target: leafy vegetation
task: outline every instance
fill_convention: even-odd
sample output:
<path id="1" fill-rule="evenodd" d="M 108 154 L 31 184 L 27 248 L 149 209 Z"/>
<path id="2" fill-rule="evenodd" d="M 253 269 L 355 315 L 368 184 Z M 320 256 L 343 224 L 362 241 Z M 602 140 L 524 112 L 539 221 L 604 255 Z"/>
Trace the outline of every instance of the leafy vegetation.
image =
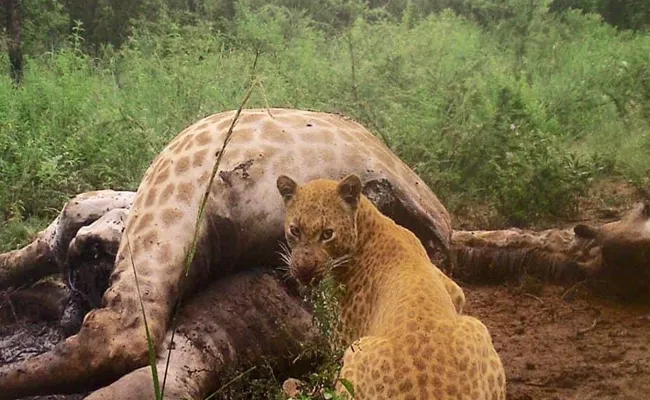
<path id="1" fill-rule="evenodd" d="M 429 9 L 416 1 L 405 1 L 402 7 L 374 7 L 353 1 L 328 1 L 316 8 L 313 2 L 251 1 L 201 3 L 205 12 L 192 13 L 179 4 L 165 3 L 139 7 L 123 36 L 114 36 L 100 26 L 118 29 L 100 14 L 92 21 L 79 17 L 69 3 L 24 0 L 26 65 L 23 84 L 15 88 L 8 76 L 0 78 L 0 208 L 5 222 L 51 216 L 72 194 L 95 188 L 135 189 L 150 160 L 174 135 L 197 118 L 236 106 L 252 73 L 262 78 L 266 94 L 254 93 L 249 106 L 273 105 L 341 112 L 354 117 L 377 133 L 430 184 L 452 211 L 467 204 L 492 204 L 507 223 L 521 225 L 575 212 L 576 198 L 585 194 L 594 178 L 619 174 L 642 185 L 649 177 L 644 156 L 650 147 L 650 36 L 641 32 L 621 31 L 603 22 L 599 16 L 571 9 L 553 12 L 543 3 L 513 0 L 507 2 L 465 1 L 466 9 Z M 63 25 L 74 17 L 88 22 L 76 21 L 68 31 Z M 95 37 L 104 30 L 111 40 Z M 4 242 L 14 244 L 13 233 Z M 124 22 L 127 16 L 113 13 Z"/>

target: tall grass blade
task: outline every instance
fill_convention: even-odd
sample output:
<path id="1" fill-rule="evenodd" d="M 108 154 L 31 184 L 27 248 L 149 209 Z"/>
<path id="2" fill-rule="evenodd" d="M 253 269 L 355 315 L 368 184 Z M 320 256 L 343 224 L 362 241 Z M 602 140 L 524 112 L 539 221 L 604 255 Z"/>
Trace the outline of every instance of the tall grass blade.
<path id="1" fill-rule="evenodd" d="M 200 204 L 195 226 L 192 242 L 184 260 L 184 274 L 181 284 L 178 301 L 175 308 L 171 322 L 172 330 L 170 344 L 168 351 L 163 379 L 161 395 L 164 395 L 164 390 L 171 356 L 172 346 L 176 330 L 176 320 L 186 289 L 186 279 L 189 274 L 190 268 L 193 261 L 198 243 L 200 226 L 204 217 L 205 209 L 212 185 L 219 168 L 224 153 L 232 137 L 234 128 L 239 118 L 242 111 L 249 99 L 255 86 L 259 85 L 259 80 L 254 80 L 248 89 L 233 119 L 224 139 L 221 149 L 219 150 L 207 185 Z"/>
<path id="2" fill-rule="evenodd" d="M 159 379 L 156 362 L 156 357 L 155 344 L 150 333 L 144 305 L 139 285 L 139 282 L 137 273 L 133 259 L 133 255 L 128 234 L 126 231 L 124 233 L 129 251 L 129 256 L 134 275 L 138 297 L 143 317 L 147 341 L 149 362 L 151 369 L 153 382 L 154 392 L 156 400 L 162 400 L 163 393 L 161 389 Z"/>

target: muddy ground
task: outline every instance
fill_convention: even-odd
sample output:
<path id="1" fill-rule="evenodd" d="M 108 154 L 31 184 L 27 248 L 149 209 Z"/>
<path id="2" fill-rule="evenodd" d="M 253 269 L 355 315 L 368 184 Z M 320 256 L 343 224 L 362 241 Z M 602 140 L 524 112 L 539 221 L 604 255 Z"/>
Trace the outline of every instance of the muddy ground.
<path id="1" fill-rule="evenodd" d="M 592 296 L 579 287 L 567 292 L 567 288 L 556 286 L 538 287 L 534 295 L 524 291 L 518 286 L 464 286 L 468 301 L 466 313 L 479 317 L 490 329 L 496 348 L 504 362 L 508 379 L 508 398 L 513 400 L 546 399 L 650 399 L 650 307 L 626 305 Z M 48 350 L 61 337 L 53 327 L 45 323 L 12 322 L 13 313 L 6 314 L 0 324 L 0 365 Z M 78 400 L 81 396 L 46 396 L 37 399 Z M 6 312 L 6 299 L 2 304 Z"/>
<path id="2" fill-rule="evenodd" d="M 508 380 L 508 399 L 517 400 L 540 399 L 650 399 L 650 307 L 623 305 L 587 294 L 577 287 L 567 292 L 567 288 L 556 286 L 544 286 L 534 295 L 512 287 L 498 286 L 494 287 L 464 287 L 469 302 L 465 313 L 479 317 L 489 328 L 496 348 L 503 360 Z"/>
<path id="3" fill-rule="evenodd" d="M 14 361 L 18 361 L 31 356 L 36 355 L 51 349 L 62 337 L 56 328 L 51 324 L 40 322 L 32 322 L 22 321 L 18 323 L 12 323 L 6 324 L 6 321 L 0 321 L 0 365 Z M 51 396 L 41 396 L 25 398 L 32 400 L 78 400 L 83 398 L 83 395 L 53 395 Z"/>

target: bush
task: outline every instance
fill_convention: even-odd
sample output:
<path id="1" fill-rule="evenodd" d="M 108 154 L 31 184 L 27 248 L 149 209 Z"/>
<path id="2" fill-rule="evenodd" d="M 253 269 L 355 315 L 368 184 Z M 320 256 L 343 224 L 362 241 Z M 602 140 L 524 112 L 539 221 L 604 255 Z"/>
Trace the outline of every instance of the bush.
<path id="1" fill-rule="evenodd" d="M 616 31 L 596 17 L 572 11 L 552 15 L 540 7 L 519 22 L 485 27 L 447 11 L 426 17 L 411 10 L 403 19 L 391 18 L 389 14 L 333 2 L 317 22 L 307 14 L 275 4 L 254 8 L 238 1 L 230 21 L 181 23 L 161 10 L 157 20 L 134 21 L 130 36 L 120 49 L 105 45 L 95 57 L 85 53 L 80 29 L 76 30 L 65 47 L 28 58 L 24 85 L 15 90 L 7 77 L 0 77 L 0 210 L 5 218 L 52 217 L 66 199 L 81 191 L 98 188 L 135 189 L 150 160 L 181 129 L 202 116 L 236 107 L 253 74 L 262 77 L 265 91 L 255 93 L 249 106 L 282 106 L 339 112 L 350 115 L 378 134 L 425 179 L 452 211 L 464 204 L 493 204 L 504 219 L 520 225 L 575 212 L 575 201 L 599 175 L 621 173 L 643 179 L 650 173 L 642 149 L 650 147 L 650 36 Z M 335 29 L 322 27 L 338 6 L 347 17 Z M 515 27 L 522 35 L 507 34 Z"/>

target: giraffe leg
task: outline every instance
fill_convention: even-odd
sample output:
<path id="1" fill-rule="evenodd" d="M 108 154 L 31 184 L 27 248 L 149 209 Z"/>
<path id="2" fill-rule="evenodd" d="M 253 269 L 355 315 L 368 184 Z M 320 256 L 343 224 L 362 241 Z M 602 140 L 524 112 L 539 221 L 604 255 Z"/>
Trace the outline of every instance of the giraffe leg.
<path id="1" fill-rule="evenodd" d="M 65 335 L 69 336 L 79 331 L 85 314 L 92 309 L 100 307 L 102 297 L 109 285 L 109 277 L 115 265 L 116 254 L 119 248 L 125 221 L 128 215 L 128 209 L 117 208 L 108 212 L 98 220 L 87 226 L 80 228 L 76 235 L 70 242 L 67 260 L 63 266 L 63 277 L 69 290 L 70 295 L 64 311 L 59 323 Z"/>

